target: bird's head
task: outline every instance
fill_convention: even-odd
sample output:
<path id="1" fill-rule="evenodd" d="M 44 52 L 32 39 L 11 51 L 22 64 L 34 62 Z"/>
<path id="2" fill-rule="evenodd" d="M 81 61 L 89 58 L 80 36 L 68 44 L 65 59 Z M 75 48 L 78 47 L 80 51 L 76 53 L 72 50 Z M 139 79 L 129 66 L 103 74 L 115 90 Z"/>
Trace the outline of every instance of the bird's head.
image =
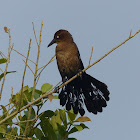
<path id="1" fill-rule="evenodd" d="M 55 43 L 60 44 L 58 43 L 67 42 L 73 42 L 73 40 L 72 35 L 66 30 L 61 30 L 63 29 L 59 30 L 54 34 L 54 36 L 53 40 L 49 43 L 48 47 Z"/>

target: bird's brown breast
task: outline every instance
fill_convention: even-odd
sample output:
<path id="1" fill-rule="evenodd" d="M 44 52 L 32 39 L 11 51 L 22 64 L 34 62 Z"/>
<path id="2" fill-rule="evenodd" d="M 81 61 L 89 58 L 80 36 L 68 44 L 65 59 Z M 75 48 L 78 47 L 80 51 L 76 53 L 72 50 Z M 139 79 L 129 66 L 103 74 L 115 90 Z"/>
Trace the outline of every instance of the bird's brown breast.
<path id="1" fill-rule="evenodd" d="M 62 77 L 68 76 L 66 77 L 70 78 L 79 72 L 80 65 L 79 62 L 78 50 L 76 46 L 74 45 L 76 44 L 59 44 L 61 45 L 57 45 L 56 50 L 56 56 L 58 68 Z"/>

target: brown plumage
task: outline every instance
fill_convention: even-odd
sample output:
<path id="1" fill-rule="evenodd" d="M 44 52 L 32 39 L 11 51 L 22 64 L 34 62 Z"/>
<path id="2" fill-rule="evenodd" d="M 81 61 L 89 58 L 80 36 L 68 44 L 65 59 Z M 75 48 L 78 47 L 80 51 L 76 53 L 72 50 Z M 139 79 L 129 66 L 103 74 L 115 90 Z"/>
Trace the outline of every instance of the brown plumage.
<path id="1" fill-rule="evenodd" d="M 85 113 L 84 108 L 84 104 L 85 104 L 88 111 L 97 114 L 97 112 L 102 112 L 102 107 L 106 107 L 106 103 L 109 99 L 109 92 L 106 85 L 103 83 L 92 77 L 85 72 L 84 73 L 62 88 L 62 89 L 59 95 L 60 100 L 60 104 L 63 106 L 66 105 L 66 109 L 69 110 L 73 107 L 73 110 L 76 115 L 79 112 L 82 117 Z M 60 30 L 55 33 L 54 38 L 48 46 L 48 47 L 55 43 L 57 43 L 56 50 L 56 56 L 58 68 L 63 82 L 64 82 L 72 77 L 82 70 L 84 69 L 83 63 L 82 63 L 79 52 L 77 46 L 74 42 L 72 36 L 68 31 L 64 30 Z"/>

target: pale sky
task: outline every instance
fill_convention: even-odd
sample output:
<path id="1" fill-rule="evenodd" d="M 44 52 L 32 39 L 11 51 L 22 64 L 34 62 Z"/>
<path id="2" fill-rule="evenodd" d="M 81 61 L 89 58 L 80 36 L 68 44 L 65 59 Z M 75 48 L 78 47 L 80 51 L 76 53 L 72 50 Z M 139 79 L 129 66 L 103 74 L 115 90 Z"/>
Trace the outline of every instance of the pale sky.
<path id="1" fill-rule="evenodd" d="M 26 56 L 30 37 L 32 39 L 30 59 L 36 61 L 37 48 L 32 27 L 32 22 L 34 22 L 37 36 L 39 39 L 39 32 L 42 19 L 44 23 L 42 35 L 41 54 L 39 62 L 39 66 L 45 65 L 54 54 L 56 45 L 54 45 L 49 48 L 46 47 L 52 39 L 55 32 L 60 29 L 66 29 L 71 33 L 78 47 L 85 67 L 88 65 L 91 49 L 93 45 L 94 47 L 92 62 L 94 62 L 114 47 L 118 45 L 128 37 L 132 28 L 132 34 L 133 34 L 140 29 L 140 0 L 116 0 L 118 1 L 110 0 L 101 1 L 97 0 L 91 0 L 83 1 L 79 0 L 75 1 L 55 0 L 50 1 L 46 0 L 39 1 L 35 0 L 25 1 L 11 0 L 1 1 L 0 8 L 0 50 L 7 55 L 8 45 L 8 35 L 4 32 L 3 27 L 6 26 L 11 28 L 12 43 L 14 43 L 14 48 Z M 140 104 L 140 95 L 139 91 L 140 75 L 140 67 L 139 63 L 140 57 L 139 53 L 140 51 L 140 34 L 135 37 L 116 50 L 100 62 L 88 70 L 87 72 L 99 80 L 107 84 L 110 91 L 110 100 L 107 107 L 103 111 L 97 115 L 94 115 L 86 111 L 85 115 L 91 118 L 92 122 L 85 123 L 90 129 L 71 135 L 71 137 L 75 137 L 80 140 L 103 140 L 140 140 L 140 112 L 139 108 Z M 12 86 L 14 89 L 14 93 L 18 92 L 21 87 L 21 83 L 24 66 L 23 58 L 13 51 L 11 55 L 11 62 L 8 68 L 9 71 L 16 70 L 16 73 L 7 75 L 1 102 L 0 104 L 7 104 L 10 97 Z M 41 85 L 47 82 L 55 86 L 61 79 L 57 68 L 56 61 L 53 61 L 43 72 L 38 85 L 37 88 L 40 89 Z M 54 100 L 52 103 L 48 103 L 44 105 L 43 110 L 47 109 L 51 109 L 55 110 L 59 108 L 59 101 Z M 29 85 L 31 87 L 33 84 L 33 74 L 27 69 L 28 76 L 27 74 L 25 78 L 25 85 Z M 28 64 L 33 68 L 33 63 Z"/>

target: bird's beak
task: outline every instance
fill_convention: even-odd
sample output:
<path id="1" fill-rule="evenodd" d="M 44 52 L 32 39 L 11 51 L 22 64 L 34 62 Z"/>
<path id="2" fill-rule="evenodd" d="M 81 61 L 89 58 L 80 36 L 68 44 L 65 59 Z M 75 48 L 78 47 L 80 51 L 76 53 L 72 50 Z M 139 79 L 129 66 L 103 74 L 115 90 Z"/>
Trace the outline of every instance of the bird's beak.
<path id="1" fill-rule="evenodd" d="M 53 44 L 56 43 L 56 39 L 54 39 L 49 43 L 48 47 L 49 47 Z"/>

